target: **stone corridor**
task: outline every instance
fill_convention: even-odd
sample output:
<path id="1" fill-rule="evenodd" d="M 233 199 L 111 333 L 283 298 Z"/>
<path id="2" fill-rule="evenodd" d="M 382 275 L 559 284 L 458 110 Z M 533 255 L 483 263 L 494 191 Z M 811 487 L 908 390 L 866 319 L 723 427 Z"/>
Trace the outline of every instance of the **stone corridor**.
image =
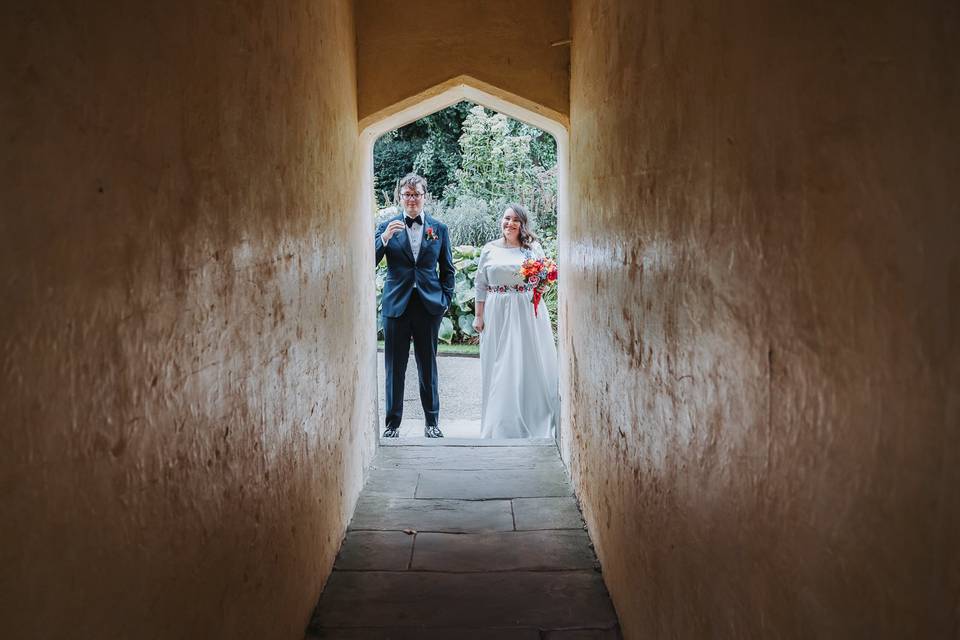
<path id="1" fill-rule="evenodd" d="M 0 196 L 0 567 L 0 638 L 298 640 L 304 637 L 587 638 L 743 640 L 960 638 L 960 85 L 960 3 L 955 0 L 740 2 L 613 0 L 250 0 L 241 2 L 10 2 L 0 21 Z M 557 141 L 558 374 L 562 401 L 558 453 L 552 443 L 379 444 L 374 269 L 374 146 L 378 136 L 464 99 L 548 131 Z M 477 398 L 477 390 L 442 373 L 440 387 Z M 455 436 L 452 403 L 442 403 L 441 426 Z"/>
<path id="2" fill-rule="evenodd" d="M 553 441 L 485 441 L 448 438 L 441 444 L 421 438 L 404 438 L 381 447 L 306 637 L 311 638 L 397 638 L 609 639 L 620 638 L 618 623 L 564 468 Z"/>

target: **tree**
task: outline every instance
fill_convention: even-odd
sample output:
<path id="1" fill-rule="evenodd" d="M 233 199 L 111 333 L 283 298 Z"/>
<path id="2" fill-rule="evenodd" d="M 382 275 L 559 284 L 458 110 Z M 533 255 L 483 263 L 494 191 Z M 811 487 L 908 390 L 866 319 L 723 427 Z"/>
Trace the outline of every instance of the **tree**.
<path id="1" fill-rule="evenodd" d="M 379 138 L 374 145 L 374 189 L 377 203 L 386 205 L 392 203 L 396 187 L 399 180 L 412 169 L 412 160 L 417 154 L 423 143 L 418 127 L 410 126 L 388 132 Z"/>
<path id="2" fill-rule="evenodd" d="M 393 204 L 397 182 L 410 171 L 416 171 L 426 179 L 432 196 L 438 200 L 444 197 L 448 185 L 455 180 L 455 172 L 460 162 L 460 149 L 459 142 L 462 124 L 474 103 L 464 101 L 413 122 L 381 136 L 374 145 L 374 187 L 378 204 L 385 205 Z"/>
<path id="3" fill-rule="evenodd" d="M 456 172 L 457 184 L 447 191 L 447 198 L 459 202 L 467 197 L 488 203 L 489 211 L 477 213 L 498 217 L 504 203 L 518 201 L 530 210 L 541 230 L 556 230 L 556 147 L 552 137 L 539 130 L 479 106 L 472 107 L 462 126 L 463 132 L 460 138 L 461 163 Z M 549 169 L 537 164 L 534 154 L 552 163 Z"/>

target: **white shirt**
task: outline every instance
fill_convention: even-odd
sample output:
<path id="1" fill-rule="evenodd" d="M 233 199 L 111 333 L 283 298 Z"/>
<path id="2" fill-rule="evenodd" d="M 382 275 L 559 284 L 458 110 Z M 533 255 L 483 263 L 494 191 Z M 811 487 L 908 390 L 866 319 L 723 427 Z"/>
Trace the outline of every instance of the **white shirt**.
<path id="1" fill-rule="evenodd" d="M 418 257 L 422 241 L 424 226 L 419 222 L 415 222 L 406 228 L 408 238 L 415 261 L 419 258 Z M 423 219 L 423 212 L 420 215 L 421 222 Z M 405 218 L 408 217 L 405 213 Z"/>

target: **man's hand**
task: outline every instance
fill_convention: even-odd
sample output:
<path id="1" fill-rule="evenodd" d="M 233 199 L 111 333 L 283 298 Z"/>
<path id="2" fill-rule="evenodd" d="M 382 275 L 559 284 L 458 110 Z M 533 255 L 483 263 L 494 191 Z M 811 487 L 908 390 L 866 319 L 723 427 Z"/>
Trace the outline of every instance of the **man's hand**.
<path id="1" fill-rule="evenodd" d="M 388 224 L 382 235 L 382 239 L 385 245 L 393 236 L 393 235 L 403 230 L 405 226 L 404 222 L 399 220 L 394 220 Z"/>

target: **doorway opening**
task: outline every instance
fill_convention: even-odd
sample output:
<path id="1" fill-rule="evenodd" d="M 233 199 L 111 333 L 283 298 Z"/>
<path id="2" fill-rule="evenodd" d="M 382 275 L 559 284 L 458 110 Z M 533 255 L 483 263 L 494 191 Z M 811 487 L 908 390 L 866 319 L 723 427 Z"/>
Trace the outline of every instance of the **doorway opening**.
<path id="1" fill-rule="evenodd" d="M 483 242 L 501 237 L 500 221 L 505 203 L 521 201 L 532 213 L 533 228 L 541 237 L 544 253 L 562 264 L 565 247 L 564 222 L 566 207 L 567 133 L 563 119 L 547 117 L 540 107 L 463 76 L 417 101 L 410 100 L 395 112 L 368 119 L 361 135 L 363 164 L 362 199 L 372 227 L 403 212 L 397 197 L 397 180 L 411 170 L 428 179 L 429 200 L 423 211 L 444 223 L 450 231 L 454 262 L 457 268 L 455 294 L 439 332 L 438 363 L 441 425 L 447 438 L 480 438 L 481 378 L 477 332 L 474 327 L 474 275 Z M 424 419 L 421 407 L 416 363 L 411 352 L 406 377 L 400 437 L 423 436 Z M 382 262 L 374 279 L 377 290 L 377 328 L 376 397 L 372 398 L 377 433 L 385 426 L 384 360 L 379 299 L 385 279 L 385 267 Z M 556 303 L 563 289 L 562 278 L 547 299 L 555 340 L 563 329 L 562 309 Z M 562 411 L 566 377 L 562 354 L 557 364 Z M 489 159 L 497 158 L 497 169 L 491 169 Z M 562 431 L 558 418 L 555 430 L 558 439 Z"/>

